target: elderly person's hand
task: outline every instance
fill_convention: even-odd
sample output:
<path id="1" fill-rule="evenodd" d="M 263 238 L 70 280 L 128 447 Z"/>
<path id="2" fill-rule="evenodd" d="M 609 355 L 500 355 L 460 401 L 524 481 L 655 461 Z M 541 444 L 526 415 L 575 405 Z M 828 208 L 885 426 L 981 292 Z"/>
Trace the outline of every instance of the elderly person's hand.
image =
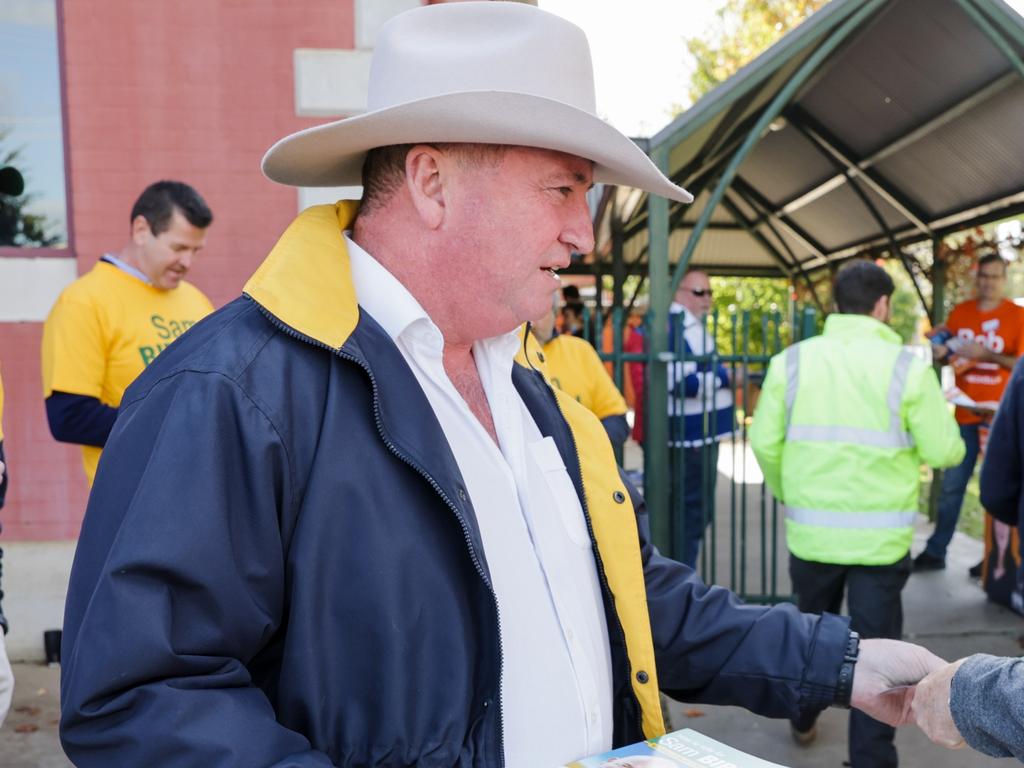
<path id="1" fill-rule="evenodd" d="M 943 667 L 946 662 L 923 647 L 901 641 L 885 639 L 863 639 L 860 644 L 859 658 L 855 666 L 851 701 L 851 705 L 875 719 L 892 726 L 897 726 L 915 722 L 911 707 L 915 697 L 914 685 L 931 673 Z"/>
<path id="2" fill-rule="evenodd" d="M 962 659 L 944 666 L 929 675 L 918 684 L 912 705 L 913 715 L 917 724 L 934 743 L 950 748 L 960 748 L 964 746 L 964 741 L 953 720 L 950 707 L 951 685 L 953 677 L 965 659 Z"/>

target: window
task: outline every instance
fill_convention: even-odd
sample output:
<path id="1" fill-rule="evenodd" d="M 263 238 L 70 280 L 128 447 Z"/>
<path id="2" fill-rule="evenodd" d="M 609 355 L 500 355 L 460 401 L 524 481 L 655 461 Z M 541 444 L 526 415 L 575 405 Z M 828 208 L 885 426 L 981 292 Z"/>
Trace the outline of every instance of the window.
<path id="1" fill-rule="evenodd" d="M 56 0 L 1 0 L 0 5 L 0 188 L 0 248 L 68 248 L 68 227 Z"/>

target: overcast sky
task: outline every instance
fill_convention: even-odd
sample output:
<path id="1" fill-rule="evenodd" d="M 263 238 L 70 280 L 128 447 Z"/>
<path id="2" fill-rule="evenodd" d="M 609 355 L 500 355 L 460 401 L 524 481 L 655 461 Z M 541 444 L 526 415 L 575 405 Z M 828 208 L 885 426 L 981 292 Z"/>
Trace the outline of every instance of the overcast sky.
<path id="1" fill-rule="evenodd" d="M 570 20 L 585 30 L 590 41 L 594 62 L 599 114 L 630 136 L 651 136 L 669 122 L 672 103 L 686 104 L 689 79 L 693 66 L 686 53 L 683 40 L 706 29 L 713 19 L 715 9 L 721 5 L 720 0 L 632 0 L 628 2 L 608 3 L 591 0 L 539 0 L 539 7 Z M 1012 7 L 1024 16 L 1024 0 L 1004 0 Z"/>

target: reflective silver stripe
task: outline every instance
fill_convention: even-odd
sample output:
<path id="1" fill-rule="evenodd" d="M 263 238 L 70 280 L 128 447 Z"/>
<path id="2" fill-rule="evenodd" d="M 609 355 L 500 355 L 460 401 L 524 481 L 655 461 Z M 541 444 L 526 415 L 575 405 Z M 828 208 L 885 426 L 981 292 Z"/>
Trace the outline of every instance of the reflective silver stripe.
<path id="1" fill-rule="evenodd" d="M 799 353 L 798 344 L 792 344 L 786 351 L 785 364 L 786 362 L 786 375 L 787 379 L 785 395 L 786 417 L 787 426 L 790 424 L 799 382 Z"/>
<path id="2" fill-rule="evenodd" d="M 786 349 L 786 366 L 787 378 L 785 398 L 786 412 L 786 439 L 813 442 L 839 442 L 873 447 L 902 449 L 914 447 L 914 441 L 912 435 L 902 430 L 901 405 L 914 355 L 906 348 L 901 349 L 896 359 L 889 385 L 887 396 L 887 405 L 889 409 L 889 430 L 885 431 L 846 426 L 804 425 L 791 425 L 792 413 L 799 383 L 799 353 L 795 344 Z"/>
<path id="3" fill-rule="evenodd" d="M 901 433 L 901 406 L 909 372 L 914 356 L 907 348 L 901 348 L 895 363 L 890 383 L 887 400 L 890 411 L 890 433 Z"/>
<path id="4" fill-rule="evenodd" d="M 905 511 L 864 511 L 856 512 L 786 507 L 786 516 L 797 523 L 822 527 L 852 529 L 869 529 L 900 528 L 913 526 L 917 510 Z"/>
<path id="5" fill-rule="evenodd" d="M 912 436 L 908 433 L 898 431 L 894 433 L 855 427 L 838 426 L 791 425 L 786 430 L 786 439 L 813 442 L 838 442 L 882 448 L 911 448 L 914 444 Z"/>

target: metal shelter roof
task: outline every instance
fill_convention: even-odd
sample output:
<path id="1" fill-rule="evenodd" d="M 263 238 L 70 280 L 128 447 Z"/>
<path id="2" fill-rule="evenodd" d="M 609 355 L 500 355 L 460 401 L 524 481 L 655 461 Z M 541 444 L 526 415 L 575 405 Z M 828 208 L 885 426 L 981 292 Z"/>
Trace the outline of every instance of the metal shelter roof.
<path id="1" fill-rule="evenodd" d="M 902 244 L 929 239 L 1024 210 L 1024 20 L 1000 0 L 834 0 L 649 140 L 646 149 L 657 166 L 696 195 L 690 207 L 625 189 L 608 190 L 599 206 L 597 258 L 612 262 L 594 266 L 615 276 L 616 304 L 621 304 L 624 273 L 645 262 L 650 300 L 648 355 L 653 364 L 668 355 L 668 306 L 688 263 L 715 273 L 776 274 L 806 281 L 817 299 L 808 273 L 861 253 L 884 250 L 904 258 L 910 274 L 921 273 L 902 252 Z M 665 543 L 669 534 L 668 420 L 651 418 L 645 449 L 645 486 L 654 540 Z M 647 412 L 666 414 L 668 395 L 666 365 L 647 366 Z"/>
<path id="2" fill-rule="evenodd" d="M 671 177 L 696 195 L 694 204 L 669 208 L 668 262 L 676 265 L 681 257 L 712 272 L 797 276 L 864 252 L 893 251 L 892 245 L 931 238 L 1024 211 L 1024 19 L 1000 0 L 834 0 L 650 139 L 646 149 Z M 648 196 L 619 188 L 599 211 L 597 259 L 611 259 L 613 217 L 622 223 L 622 254 L 626 265 L 645 263 L 650 238 Z M 722 183 L 721 196 L 701 237 L 692 245 L 689 238 L 732 162 L 736 175 Z"/>

